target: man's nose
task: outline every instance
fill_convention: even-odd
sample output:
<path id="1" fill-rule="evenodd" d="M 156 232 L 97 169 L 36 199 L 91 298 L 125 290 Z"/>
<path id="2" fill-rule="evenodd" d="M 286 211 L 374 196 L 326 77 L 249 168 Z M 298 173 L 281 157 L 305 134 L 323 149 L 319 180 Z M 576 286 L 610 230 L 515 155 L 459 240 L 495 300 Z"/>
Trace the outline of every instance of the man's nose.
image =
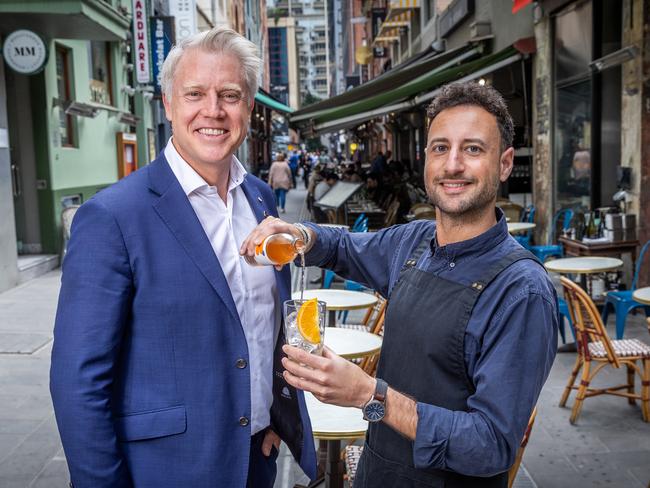
<path id="1" fill-rule="evenodd" d="M 447 158 L 445 162 L 445 170 L 447 173 L 454 174 L 462 173 L 464 170 L 463 154 L 460 148 L 456 148 L 452 147 L 449 152 Z"/>
<path id="2" fill-rule="evenodd" d="M 224 108 L 225 102 L 219 97 L 217 93 L 210 93 L 206 98 L 205 106 L 203 108 L 206 116 L 218 118 L 223 116 L 225 112 Z"/>

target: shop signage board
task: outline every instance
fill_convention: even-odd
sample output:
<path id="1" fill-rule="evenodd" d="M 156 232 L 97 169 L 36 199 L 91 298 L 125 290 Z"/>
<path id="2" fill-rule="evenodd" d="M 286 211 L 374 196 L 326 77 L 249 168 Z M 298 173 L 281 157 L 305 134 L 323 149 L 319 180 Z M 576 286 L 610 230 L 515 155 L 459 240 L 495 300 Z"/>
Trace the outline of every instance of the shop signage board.
<path id="1" fill-rule="evenodd" d="M 169 0 L 169 14 L 175 17 L 175 30 L 176 40 L 180 41 L 192 35 L 197 32 L 196 11 L 195 0 Z"/>
<path id="2" fill-rule="evenodd" d="M 148 20 L 145 0 L 133 0 L 133 33 L 134 55 L 134 61 L 136 69 L 136 78 L 138 83 L 146 84 L 151 82 L 151 72 L 149 46 L 148 25 Z"/>
<path id="3" fill-rule="evenodd" d="M 150 19 L 152 64 L 154 91 L 157 96 L 161 96 L 161 78 L 162 66 L 175 41 L 174 34 L 174 17 L 168 16 L 155 16 Z"/>
<path id="4" fill-rule="evenodd" d="M 48 54 L 47 46 L 41 37 L 32 31 L 24 29 L 20 29 L 13 32 L 6 37 L 3 47 L 3 56 L 8 66 L 14 71 L 21 74 L 30 75 L 40 72 L 44 67 L 47 62 Z"/>

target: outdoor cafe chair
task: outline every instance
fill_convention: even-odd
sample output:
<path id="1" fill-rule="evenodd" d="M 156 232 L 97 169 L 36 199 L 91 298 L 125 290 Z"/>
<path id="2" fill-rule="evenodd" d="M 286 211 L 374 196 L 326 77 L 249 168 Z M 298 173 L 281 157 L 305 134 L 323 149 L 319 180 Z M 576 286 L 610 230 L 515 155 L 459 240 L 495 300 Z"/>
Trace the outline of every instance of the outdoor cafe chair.
<path id="1" fill-rule="evenodd" d="M 626 323 L 627 315 L 633 310 L 640 307 L 644 307 L 646 317 L 650 317 L 650 307 L 634 300 L 632 296 L 637 287 L 640 271 L 644 260 L 644 256 L 650 247 L 650 240 L 644 244 L 637 262 L 632 284 L 631 290 L 611 291 L 607 292 L 602 312 L 602 321 L 606 325 L 609 314 L 610 306 L 614 308 L 616 319 L 616 339 L 622 339 Z"/>
<path id="2" fill-rule="evenodd" d="M 513 464 L 508 471 L 508 488 L 512 487 L 515 479 L 531 434 L 532 429 L 536 418 L 537 408 L 535 407 L 530 417 L 522 440 L 519 447 Z M 363 451 L 363 447 L 356 445 L 350 445 L 345 448 L 345 454 L 344 454 L 347 476 L 350 488 L 353 488 L 359 460 Z"/>
<path id="3" fill-rule="evenodd" d="M 523 235 L 515 235 L 514 237 L 523 247 L 527 249 L 531 249 L 531 245 L 532 229 L 530 229 Z M 528 205 L 524 210 L 521 217 L 522 222 L 534 223 L 535 213 L 535 205 Z"/>
<path id="4" fill-rule="evenodd" d="M 562 258 L 564 254 L 563 251 L 563 245 L 555 243 L 555 233 L 560 219 L 562 219 L 562 230 L 567 231 L 570 227 L 574 214 L 573 209 L 563 209 L 555 214 L 549 234 L 549 237 L 547 245 L 541 245 L 531 246 L 530 249 L 542 263 L 550 257 L 557 257 Z"/>
<path id="5" fill-rule="evenodd" d="M 505 216 L 509 221 L 514 222 L 519 221 L 523 212 L 523 207 L 513 202 L 503 199 L 505 200 L 497 200 L 496 205 L 498 207 L 502 210 Z"/>
<path id="6" fill-rule="evenodd" d="M 638 339 L 618 340 L 610 340 L 594 302 L 584 290 L 566 277 L 560 277 L 576 333 L 577 347 L 576 361 L 560 401 L 559 406 L 564 407 L 572 390 L 578 390 L 570 418 L 570 423 L 575 424 L 579 415 L 585 398 L 605 394 L 626 397 L 633 406 L 636 400 L 641 400 L 642 417 L 645 422 L 650 421 L 650 346 Z M 590 387 L 592 380 L 606 366 L 620 368 L 623 364 L 627 370 L 627 382 L 620 385 L 603 388 Z M 635 394 L 635 373 L 641 377 L 641 394 Z M 582 370 L 579 386 L 574 385 L 577 375 Z"/>

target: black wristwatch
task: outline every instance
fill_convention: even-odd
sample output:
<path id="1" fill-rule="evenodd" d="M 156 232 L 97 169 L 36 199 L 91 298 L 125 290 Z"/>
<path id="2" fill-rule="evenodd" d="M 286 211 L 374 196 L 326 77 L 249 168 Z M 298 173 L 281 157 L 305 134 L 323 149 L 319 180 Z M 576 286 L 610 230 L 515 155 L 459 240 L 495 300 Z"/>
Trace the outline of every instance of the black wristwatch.
<path id="1" fill-rule="evenodd" d="M 375 391 L 373 397 L 362 407 L 363 417 L 367 422 L 379 422 L 385 417 L 385 402 L 388 386 L 384 380 L 377 378 Z"/>

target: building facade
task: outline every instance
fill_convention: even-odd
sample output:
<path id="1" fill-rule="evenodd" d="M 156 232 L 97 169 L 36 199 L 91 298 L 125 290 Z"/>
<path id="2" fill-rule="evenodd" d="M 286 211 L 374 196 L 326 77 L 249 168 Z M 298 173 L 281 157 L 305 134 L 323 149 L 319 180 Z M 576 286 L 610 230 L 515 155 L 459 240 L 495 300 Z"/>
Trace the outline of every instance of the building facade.
<path id="1" fill-rule="evenodd" d="M 2 0 L 0 4 L 0 35 L 5 46 L 0 74 L 0 181 L 3 187 L 0 193 L 0 220 L 4 229 L 0 234 L 0 290 L 8 288 L 23 280 L 26 273 L 38 260 L 57 261 L 63 245 L 61 222 L 61 212 L 67 206 L 83 203 L 98 191 L 132 171 L 156 153 L 149 91 L 137 89 L 129 39 L 131 28 L 131 3 L 115 1 L 91 2 L 18 2 Z M 30 73 L 20 72 L 20 63 L 38 50 L 41 45 L 44 56 L 43 62 Z"/>

